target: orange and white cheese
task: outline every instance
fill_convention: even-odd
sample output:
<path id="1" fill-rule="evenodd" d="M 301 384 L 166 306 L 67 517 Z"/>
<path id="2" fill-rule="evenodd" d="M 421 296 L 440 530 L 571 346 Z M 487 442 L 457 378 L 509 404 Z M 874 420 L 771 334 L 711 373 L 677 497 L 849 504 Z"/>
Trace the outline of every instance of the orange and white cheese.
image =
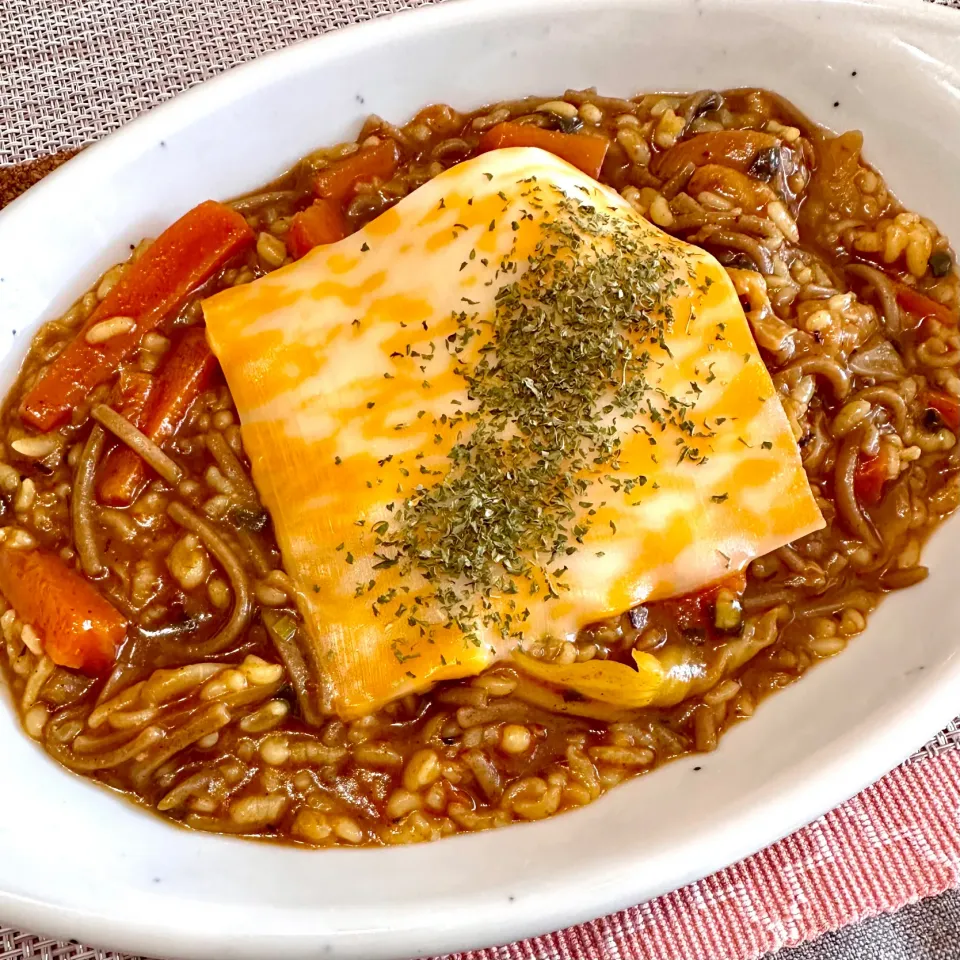
<path id="1" fill-rule="evenodd" d="M 545 637 L 571 638 L 584 626 L 649 600 L 689 593 L 742 569 L 750 560 L 823 526 L 787 421 L 727 273 L 709 254 L 660 232 L 615 193 L 544 151 L 519 147 L 489 153 L 445 170 L 359 231 L 247 285 L 221 292 L 204 303 L 207 332 L 237 405 L 255 483 L 272 519 L 315 661 L 322 665 L 338 714 L 353 718 L 443 680 L 469 676 Z M 599 371 L 595 396 L 583 371 Z"/>

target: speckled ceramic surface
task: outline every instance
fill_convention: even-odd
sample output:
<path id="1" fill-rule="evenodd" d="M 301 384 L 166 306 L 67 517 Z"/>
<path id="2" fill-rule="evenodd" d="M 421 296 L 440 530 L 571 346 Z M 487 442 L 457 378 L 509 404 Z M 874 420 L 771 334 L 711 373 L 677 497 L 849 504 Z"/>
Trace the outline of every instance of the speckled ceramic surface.
<path id="1" fill-rule="evenodd" d="M 405 849 L 311 853 L 177 831 L 62 772 L 19 734 L 9 713 L 0 712 L 0 769 L 18 789 L 0 791 L 0 915 L 20 925 L 163 957 L 402 957 L 506 940 L 599 915 L 710 873 L 815 817 L 893 766 L 954 714 L 960 693 L 956 630 L 960 605 L 952 575 L 959 557 L 950 525 L 930 545 L 931 579 L 884 604 L 865 635 L 844 654 L 766 704 L 755 719 L 732 732 L 710 758 L 680 762 L 618 790 L 592 807 L 547 822 Z M 0 353 L 8 380 L 31 332 L 117 255 L 131 237 L 152 233 L 178 210 L 208 195 L 227 196 L 264 181 L 310 147 L 346 133 L 369 111 L 401 118 L 432 99 L 468 106 L 522 92 L 596 84 L 606 90 L 750 85 L 775 86 L 821 122 L 864 128 L 870 156 L 909 207 L 933 212 L 947 233 L 960 237 L 960 196 L 948 193 L 960 144 L 960 58 L 950 13 L 905 1 L 593 0 L 589 7 L 572 0 L 459 0 L 291 48 L 213 81 L 161 108 L 90 150 L 0 215 Z"/>

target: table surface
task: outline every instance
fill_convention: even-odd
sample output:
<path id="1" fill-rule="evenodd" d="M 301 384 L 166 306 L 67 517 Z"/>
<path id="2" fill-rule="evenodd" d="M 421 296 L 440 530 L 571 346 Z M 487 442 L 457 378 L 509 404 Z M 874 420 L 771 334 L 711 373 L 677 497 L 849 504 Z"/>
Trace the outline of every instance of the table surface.
<path id="1" fill-rule="evenodd" d="M 0 21 L 0 164 L 30 164 L 0 172 L 0 206 L 54 167 L 49 155 L 73 150 L 99 138 L 151 106 L 235 64 L 296 41 L 355 22 L 439 0 L 119 0 L 0 0 L 4 13 Z M 960 955 L 960 891 L 951 891 L 889 915 L 876 917 L 777 954 L 785 960 L 844 960 L 858 958 L 893 960 L 953 960 Z M 0 926 L 0 960 L 121 960 L 120 954 L 100 952 L 74 943 L 59 943 Z M 960 747 L 960 728 L 955 721 L 923 749 L 928 754 Z M 228 36 L 215 26 L 218 22 L 232 24 Z M 959 7 L 960 0 L 929 0 Z"/>

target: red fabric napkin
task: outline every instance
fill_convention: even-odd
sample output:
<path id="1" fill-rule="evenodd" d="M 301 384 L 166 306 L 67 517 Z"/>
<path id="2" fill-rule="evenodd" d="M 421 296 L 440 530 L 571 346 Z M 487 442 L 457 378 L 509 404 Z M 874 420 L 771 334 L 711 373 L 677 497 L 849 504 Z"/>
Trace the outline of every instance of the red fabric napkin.
<path id="1" fill-rule="evenodd" d="M 960 751 L 954 750 L 902 766 L 832 812 L 768 848 L 712 876 L 650 902 L 583 925 L 501 947 L 450 955 L 446 960 L 717 960 L 751 960 L 768 952 L 816 938 L 827 931 L 886 912 L 957 886 L 960 881 Z"/>

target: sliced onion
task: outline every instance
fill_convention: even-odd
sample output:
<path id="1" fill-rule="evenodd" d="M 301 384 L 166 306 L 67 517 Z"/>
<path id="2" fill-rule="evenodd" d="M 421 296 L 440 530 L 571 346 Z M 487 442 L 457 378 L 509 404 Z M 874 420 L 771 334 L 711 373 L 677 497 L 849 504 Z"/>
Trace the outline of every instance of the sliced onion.
<path id="1" fill-rule="evenodd" d="M 880 302 L 883 323 L 888 336 L 893 337 L 900 335 L 902 325 L 902 319 L 894 288 L 890 279 L 880 271 L 865 264 L 855 264 L 847 265 L 846 271 L 864 280 L 874 289 Z"/>
<path id="2" fill-rule="evenodd" d="M 901 380 L 905 375 L 905 368 L 902 359 L 890 341 L 884 339 L 875 345 L 855 351 L 848 360 L 848 368 L 856 374 L 878 380 L 887 381 Z"/>
<path id="3" fill-rule="evenodd" d="M 94 532 L 94 486 L 97 467 L 103 448 L 106 436 L 105 432 L 99 424 L 95 424 L 85 444 L 78 463 L 71 501 L 71 515 L 74 541 L 79 557 L 82 570 L 90 578 L 99 577 L 105 569 L 100 558 Z"/>
<path id="4" fill-rule="evenodd" d="M 257 493 L 241 462 L 229 445 L 223 435 L 217 432 L 211 432 L 206 435 L 206 446 L 222 473 L 233 486 L 237 494 L 246 504 L 258 512 L 262 511 Z"/>
<path id="5" fill-rule="evenodd" d="M 261 617 L 268 633 L 293 685 L 302 716 L 307 723 L 318 727 L 323 721 L 310 690 L 312 678 L 311 673 L 297 641 L 297 624 L 290 614 L 275 610 L 262 610 Z"/>
<path id="6" fill-rule="evenodd" d="M 871 522 L 863 512 L 857 500 L 854 488 L 854 481 L 860 447 L 861 431 L 858 430 L 844 441 L 836 460 L 834 483 L 834 496 L 838 512 L 852 533 L 866 545 L 875 550 L 879 548 L 881 544 Z"/>

